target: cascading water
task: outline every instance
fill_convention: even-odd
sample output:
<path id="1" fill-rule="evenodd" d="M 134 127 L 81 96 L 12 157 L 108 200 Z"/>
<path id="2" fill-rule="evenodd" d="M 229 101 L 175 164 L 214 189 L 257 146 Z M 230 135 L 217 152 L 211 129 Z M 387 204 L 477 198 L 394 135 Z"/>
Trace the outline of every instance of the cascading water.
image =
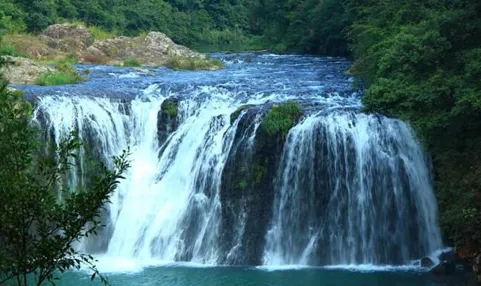
<path id="1" fill-rule="evenodd" d="M 37 96 L 35 118 L 46 131 L 46 135 L 57 143 L 72 130 L 76 130 L 85 144 L 79 169 L 74 171 L 70 182 L 72 186 L 84 184 L 89 172 L 86 157 L 90 156 L 108 163 L 111 157 L 130 147 L 132 165 L 114 196 L 104 219 L 107 227 L 100 235 L 83 242 L 84 250 L 112 257 L 144 261 L 184 261 L 207 264 L 325 265 L 348 264 L 400 265 L 430 254 L 442 246 L 437 223 L 437 208 L 431 185 L 428 164 L 421 149 L 415 141 L 408 126 L 397 120 L 359 113 L 360 99 L 351 89 L 350 79 L 341 74 L 350 63 L 337 59 L 247 54 L 231 59 L 226 70 L 214 72 L 174 72 L 159 68 L 152 76 L 127 70 L 123 72 L 136 76 L 112 78 L 112 68 L 100 67 L 93 69 L 93 78 L 83 85 L 62 87 L 60 91 L 37 87 L 23 87 L 28 94 Z M 261 122 L 273 105 L 286 101 L 299 101 L 304 109 L 304 115 L 285 137 L 267 138 L 262 132 Z M 235 117 L 230 117 L 240 106 L 244 110 Z"/>
<path id="2" fill-rule="evenodd" d="M 265 264 L 320 264 L 324 265 L 351 264 L 409 264 L 412 260 L 434 252 L 442 247 L 436 222 L 437 208 L 431 187 L 425 156 L 415 141 L 408 127 L 400 121 L 345 111 L 311 116 L 292 129 L 287 140 L 276 180 L 277 190 L 272 225 L 267 234 L 267 243 L 264 260 Z"/>

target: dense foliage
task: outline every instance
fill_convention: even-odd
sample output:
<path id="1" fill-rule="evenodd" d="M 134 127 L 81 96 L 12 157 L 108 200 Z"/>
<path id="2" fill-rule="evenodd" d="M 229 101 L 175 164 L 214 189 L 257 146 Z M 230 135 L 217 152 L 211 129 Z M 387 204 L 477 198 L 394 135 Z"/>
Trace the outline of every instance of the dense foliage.
<path id="1" fill-rule="evenodd" d="M 106 30 L 114 34 L 135 35 L 145 31 L 158 30 L 167 34 L 179 43 L 192 46 L 215 45 L 230 48 L 257 48 L 270 47 L 280 51 L 294 51 L 335 55 L 346 55 L 348 51 L 343 30 L 349 23 L 343 5 L 339 5 L 339 0 L 304 0 L 300 1 L 284 0 L 277 1 L 267 0 L 139 0 L 135 1 L 115 0 L 86 0 L 82 1 L 68 0 L 0 0 L 0 33 L 29 32 L 38 33 L 53 23 L 76 20 L 84 22 L 94 27 L 93 32 L 100 39 Z"/>
<path id="2" fill-rule="evenodd" d="M 145 31 L 156 30 L 164 32 L 170 36 L 177 42 L 188 45 L 217 44 L 238 44 L 247 39 L 244 35 L 248 30 L 247 6 L 240 0 L 139 0 L 135 1 L 115 0 L 85 0 L 81 1 L 69 0 L 0 0 L 0 32 L 40 32 L 49 25 L 59 22 L 77 20 L 116 34 L 135 35 Z"/>
<path id="3" fill-rule="evenodd" d="M 0 159 L 0 227 L 0 285 L 40 285 L 47 281 L 54 282 L 59 274 L 71 269 L 87 267 L 93 271 L 92 280 L 98 273 L 92 257 L 73 248 L 74 244 L 95 233 L 101 228 L 100 216 L 104 205 L 109 199 L 127 167 L 126 153 L 114 159 L 114 171 L 100 165 L 96 177 L 86 189 L 69 189 L 63 182 L 69 175 L 69 170 L 75 162 L 75 155 L 81 144 L 74 135 L 67 138 L 45 155 L 39 140 L 37 131 L 30 122 L 31 114 L 31 105 L 23 99 L 22 92 L 8 90 L 4 81 L 0 86 Z M 4 64 L 0 57 L 0 66 Z"/>

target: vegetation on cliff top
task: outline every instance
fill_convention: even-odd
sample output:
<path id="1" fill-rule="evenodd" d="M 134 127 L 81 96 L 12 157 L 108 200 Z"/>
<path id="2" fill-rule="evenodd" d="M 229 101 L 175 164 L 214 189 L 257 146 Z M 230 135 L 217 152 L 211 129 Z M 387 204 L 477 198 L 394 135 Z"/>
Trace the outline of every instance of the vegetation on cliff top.
<path id="1" fill-rule="evenodd" d="M 283 137 L 286 137 L 289 131 L 294 125 L 298 119 L 302 116 L 303 112 L 301 107 L 299 103 L 295 102 L 289 102 L 276 105 L 272 106 L 272 107 L 267 115 L 263 120 L 260 127 L 268 136 L 274 136 L 279 135 Z"/>
<path id="2" fill-rule="evenodd" d="M 170 117 L 176 117 L 178 113 L 178 102 L 170 99 L 167 99 L 162 105 L 162 113 Z"/>

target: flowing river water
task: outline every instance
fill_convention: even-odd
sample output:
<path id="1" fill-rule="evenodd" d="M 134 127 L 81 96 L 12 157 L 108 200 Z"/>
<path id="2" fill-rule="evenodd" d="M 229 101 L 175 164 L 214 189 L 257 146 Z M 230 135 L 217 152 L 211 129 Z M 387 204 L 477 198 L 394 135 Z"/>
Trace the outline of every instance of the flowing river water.
<path id="1" fill-rule="evenodd" d="M 398 120 L 361 112 L 361 94 L 354 89 L 354 79 L 345 74 L 351 62 L 340 58 L 245 53 L 241 54 L 214 54 L 226 63 L 226 69 L 206 72 L 174 71 L 164 68 L 135 69 L 114 67 L 78 65 L 79 71 L 89 70 L 89 80 L 82 84 L 56 87 L 19 86 L 35 104 L 34 120 L 45 132 L 45 139 L 57 143 L 72 130 L 77 131 L 85 144 L 79 153 L 77 168 L 72 171 L 68 183 L 74 188 L 85 185 L 89 179 L 91 158 L 110 164 L 110 158 L 130 146 L 132 165 L 103 216 L 106 227 L 99 235 L 79 243 L 77 247 L 99 258 L 99 269 L 108 275 L 113 285 L 458 285 L 459 279 L 449 280 L 433 276 L 419 266 L 419 258 L 430 257 L 436 262 L 437 256 L 444 247 L 439 230 L 437 205 L 431 183 L 429 161 L 408 125 Z M 262 122 L 271 109 L 288 102 L 297 102 L 302 109 L 302 116 L 288 133 L 272 138 L 265 138 Z M 57 285 L 90 285 L 88 273 L 67 273 Z M 230 115 L 243 106 L 235 118 Z"/>

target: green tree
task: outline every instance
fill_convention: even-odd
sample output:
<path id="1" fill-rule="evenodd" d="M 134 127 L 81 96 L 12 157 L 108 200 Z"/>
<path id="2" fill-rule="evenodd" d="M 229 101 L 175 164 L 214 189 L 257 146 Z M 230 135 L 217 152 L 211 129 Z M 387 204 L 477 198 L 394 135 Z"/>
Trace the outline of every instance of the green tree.
<path id="1" fill-rule="evenodd" d="M 25 13 L 26 14 L 25 21 L 29 31 L 34 32 L 39 32 L 41 31 L 50 25 L 55 23 L 57 15 L 56 12 L 57 8 L 55 0 L 17 0 L 17 2 Z"/>
<path id="2" fill-rule="evenodd" d="M 9 33 L 25 31 L 26 27 L 24 22 L 25 14 L 22 10 L 18 8 L 15 4 L 10 1 L 5 0 L 0 2 L 0 35 Z"/>
<path id="3" fill-rule="evenodd" d="M 73 163 L 80 143 L 74 134 L 63 140 L 51 155 L 42 155 L 37 130 L 30 124 L 31 105 L 24 100 L 21 92 L 8 90 L 4 81 L 0 88 L 0 159 L 0 242 L 0 284 L 31 285 L 40 285 L 46 281 L 55 281 L 60 274 L 68 270 L 88 267 L 93 271 L 92 280 L 98 275 L 103 282 L 107 282 L 96 269 L 94 258 L 73 248 L 73 244 L 95 234 L 101 228 L 100 215 L 103 208 L 116 188 L 129 165 L 126 152 L 113 159 L 114 169 L 110 170 L 103 166 L 93 182 L 85 189 L 70 190 L 64 182 Z"/>

